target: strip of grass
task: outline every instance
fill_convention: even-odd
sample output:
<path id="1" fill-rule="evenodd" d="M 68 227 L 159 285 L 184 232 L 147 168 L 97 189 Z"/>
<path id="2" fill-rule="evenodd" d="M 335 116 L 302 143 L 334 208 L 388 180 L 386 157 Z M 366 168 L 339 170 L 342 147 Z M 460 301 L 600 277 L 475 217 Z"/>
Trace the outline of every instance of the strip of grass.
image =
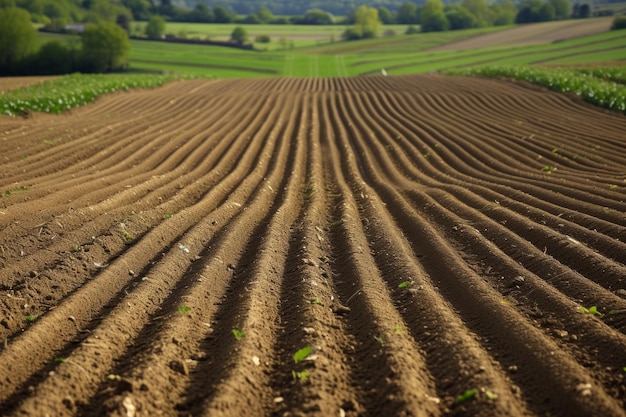
<path id="1" fill-rule="evenodd" d="M 95 100 L 98 96 L 115 91 L 137 88 L 153 88 L 178 78 L 172 75 L 138 74 L 83 75 L 79 74 L 73 74 L 0 94 L 0 115 L 6 115 L 13 116 L 31 111 L 50 113 L 60 113 L 71 108 L 83 105 Z"/>
<path id="2" fill-rule="evenodd" d="M 552 90 L 567 93 L 574 93 L 586 101 L 606 108 L 626 113 L 626 86 L 605 80 L 573 70 L 559 68 L 549 69 L 526 66 L 485 66 L 447 72 L 452 75 L 463 75 L 512 78 L 543 86 Z"/>

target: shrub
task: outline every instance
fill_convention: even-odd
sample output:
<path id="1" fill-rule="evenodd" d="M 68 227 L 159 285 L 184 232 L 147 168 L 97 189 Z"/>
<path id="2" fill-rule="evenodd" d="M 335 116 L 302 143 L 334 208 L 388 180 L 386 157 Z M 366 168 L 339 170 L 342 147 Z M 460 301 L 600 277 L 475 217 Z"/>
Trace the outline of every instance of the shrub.
<path id="1" fill-rule="evenodd" d="M 269 35 L 257 35 L 255 38 L 255 42 L 260 43 L 270 43 L 271 41 L 271 39 Z"/>
<path id="2" fill-rule="evenodd" d="M 626 16 L 618 16 L 616 17 L 615 17 L 612 24 L 611 29 L 612 30 L 626 29 Z"/>

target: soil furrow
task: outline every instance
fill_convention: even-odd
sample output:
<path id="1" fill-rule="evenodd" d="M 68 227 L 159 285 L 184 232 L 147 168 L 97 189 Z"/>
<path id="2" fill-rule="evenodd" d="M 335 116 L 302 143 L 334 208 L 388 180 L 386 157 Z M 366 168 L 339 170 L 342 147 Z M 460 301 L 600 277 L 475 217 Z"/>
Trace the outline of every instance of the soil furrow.
<path id="1" fill-rule="evenodd" d="M 33 114 L 28 118 L 0 118 L 0 351 L 0 414 L 10 416 L 290 415 L 539 416 L 626 416 L 626 228 L 624 115 L 597 109 L 577 99 L 518 82 L 424 75 L 395 77 L 286 78 L 176 82 L 153 90 L 116 93 L 59 116 Z"/>

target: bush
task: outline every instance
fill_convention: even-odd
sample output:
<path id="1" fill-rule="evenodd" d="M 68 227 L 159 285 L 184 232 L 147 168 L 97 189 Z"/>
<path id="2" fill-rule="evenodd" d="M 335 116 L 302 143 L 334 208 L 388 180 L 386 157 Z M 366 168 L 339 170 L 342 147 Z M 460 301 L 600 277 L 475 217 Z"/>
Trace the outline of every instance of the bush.
<path id="1" fill-rule="evenodd" d="M 413 25 L 409 25 L 411 26 L 408 26 L 406 32 L 405 30 L 405 34 L 415 34 L 420 33 L 420 32 L 419 28 Z"/>
<path id="2" fill-rule="evenodd" d="M 270 43 L 271 41 L 271 39 L 269 35 L 257 35 L 255 38 L 255 42 L 260 43 Z"/>
<path id="3" fill-rule="evenodd" d="M 615 17 L 612 24 L 611 29 L 612 30 L 626 29 L 626 16 L 617 16 L 619 17 Z"/>

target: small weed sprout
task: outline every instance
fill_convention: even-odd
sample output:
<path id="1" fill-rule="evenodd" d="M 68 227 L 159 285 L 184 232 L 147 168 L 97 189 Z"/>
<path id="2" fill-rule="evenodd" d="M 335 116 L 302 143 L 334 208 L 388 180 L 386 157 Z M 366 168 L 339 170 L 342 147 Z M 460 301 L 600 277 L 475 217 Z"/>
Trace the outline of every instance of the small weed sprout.
<path id="1" fill-rule="evenodd" d="M 305 200 L 309 200 L 315 193 L 315 191 L 313 187 L 312 186 L 308 186 L 304 189 L 303 194 Z"/>
<path id="2" fill-rule="evenodd" d="M 605 315 L 598 311 L 597 306 L 592 306 L 588 308 L 584 307 L 585 306 L 580 306 L 579 309 L 580 312 L 584 314 L 586 314 L 599 315 L 597 316 L 602 317 Z"/>
<path id="3" fill-rule="evenodd" d="M 542 167 L 542 171 L 548 174 L 550 174 L 557 170 L 557 168 L 553 166 L 549 165 L 545 165 Z"/>
<path id="4" fill-rule="evenodd" d="M 235 328 L 231 330 L 233 334 L 237 340 L 240 340 L 245 337 L 245 332 L 239 330 Z"/>
<path id="5" fill-rule="evenodd" d="M 384 340 L 382 336 L 374 336 L 374 338 L 380 345 L 384 345 Z"/>
<path id="6" fill-rule="evenodd" d="M 175 215 L 172 213 L 168 213 L 164 216 L 165 218 L 166 219 L 170 219 Z"/>
<path id="7" fill-rule="evenodd" d="M 397 333 L 399 334 L 404 332 L 404 328 L 401 326 L 397 326 L 395 327 L 394 327 L 393 331 L 395 332 L 393 333 Z"/>
<path id="8" fill-rule="evenodd" d="M 80 250 L 80 246 L 77 244 L 72 244 L 70 248 L 70 251 L 73 252 L 78 252 Z"/>
<path id="9" fill-rule="evenodd" d="M 58 357 L 54 359 L 54 362 L 58 363 L 62 363 L 66 362 L 67 359 L 63 357 Z"/>
<path id="10" fill-rule="evenodd" d="M 308 346 L 307 346 L 300 349 L 294 353 L 293 357 L 294 361 L 296 364 L 304 360 L 309 356 L 312 351 L 312 347 Z"/>
<path id="11" fill-rule="evenodd" d="M 298 372 L 294 370 L 292 370 L 292 376 L 294 380 L 295 381 L 299 379 L 304 380 L 309 377 L 309 372 L 305 371 Z"/>
<path id="12" fill-rule="evenodd" d="M 615 184 L 609 184 L 609 189 L 611 190 L 615 190 L 619 187 Z"/>
<path id="13" fill-rule="evenodd" d="M 184 314 L 190 312 L 192 308 L 189 306 L 180 306 L 178 307 L 178 311 L 180 314 Z"/>
<path id="14" fill-rule="evenodd" d="M 311 300 L 311 303 L 314 304 L 322 306 L 324 306 L 323 302 L 319 299 L 321 298 L 316 297 L 316 298 Z"/>
<path id="15" fill-rule="evenodd" d="M 496 394 L 491 391 L 487 390 L 486 389 L 485 394 L 490 401 L 497 399 L 497 394 Z"/>
<path id="16" fill-rule="evenodd" d="M 462 403 L 472 399 L 475 398 L 478 393 L 478 389 L 470 389 L 468 390 L 467 390 L 456 398 L 457 403 Z"/>
<path id="17" fill-rule="evenodd" d="M 339 220 L 335 221 L 330 224 L 330 228 L 334 228 L 340 226 L 343 222 L 342 220 Z"/>
<path id="18" fill-rule="evenodd" d="M 405 281 L 398 284 L 398 288 L 404 289 L 410 287 L 412 283 L 411 281 Z"/>
<path id="19" fill-rule="evenodd" d="M 28 323 L 31 323 L 35 321 L 38 317 L 37 315 L 28 315 L 24 317 L 24 321 Z"/>

